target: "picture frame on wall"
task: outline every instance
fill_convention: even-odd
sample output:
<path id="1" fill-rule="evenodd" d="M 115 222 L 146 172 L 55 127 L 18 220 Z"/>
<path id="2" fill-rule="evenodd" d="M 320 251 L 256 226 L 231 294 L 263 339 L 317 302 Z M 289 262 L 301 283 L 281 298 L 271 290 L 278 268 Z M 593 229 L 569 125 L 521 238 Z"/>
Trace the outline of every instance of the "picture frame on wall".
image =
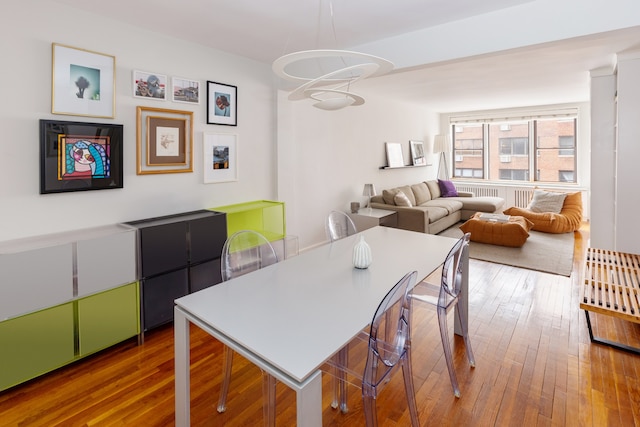
<path id="1" fill-rule="evenodd" d="M 137 111 L 137 174 L 185 173 L 193 171 L 193 112 L 138 106 Z"/>
<path id="2" fill-rule="evenodd" d="M 213 124 L 233 126 L 237 126 L 237 87 L 235 86 L 211 81 L 207 81 L 207 124 Z"/>
<path id="3" fill-rule="evenodd" d="M 195 80 L 176 77 L 172 77 L 172 101 L 190 104 L 200 104 L 200 82 Z"/>
<path id="4" fill-rule="evenodd" d="M 123 188 L 123 124 L 109 124 L 48 120 L 40 119 L 40 194 Z"/>
<path id="5" fill-rule="evenodd" d="M 56 43 L 52 43 L 52 100 L 51 113 L 56 114 L 71 115 L 102 118 L 115 118 L 115 56 L 100 53 Z"/>
<path id="6" fill-rule="evenodd" d="M 410 140 L 410 149 L 412 160 L 412 165 L 417 166 L 426 166 L 427 164 L 425 155 L 424 146 L 422 141 L 418 141 Z"/>
<path id="7" fill-rule="evenodd" d="M 161 101 L 165 101 L 167 98 L 168 84 L 168 80 L 166 75 L 158 73 L 134 70 L 133 73 L 133 96 L 139 98 L 151 99 Z"/>
<path id="8" fill-rule="evenodd" d="M 238 181 L 237 160 L 237 136 L 232 134 L 204 134 L 203 140 L 204 178 L 204 183 L 217 183 L 234 181 Z"/>

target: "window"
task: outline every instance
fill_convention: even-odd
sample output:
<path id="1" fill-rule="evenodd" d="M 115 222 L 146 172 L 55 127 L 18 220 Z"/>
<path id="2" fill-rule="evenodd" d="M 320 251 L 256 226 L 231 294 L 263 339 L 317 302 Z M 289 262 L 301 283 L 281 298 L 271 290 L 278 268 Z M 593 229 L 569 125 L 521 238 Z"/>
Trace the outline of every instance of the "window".
<path id="1" fill-rule="evenodd" d="M 494 180 L 576 183 L 576 139 L 577 118 L 552 119 L 535 117 L 528 119 L 494 121 L 490 118 L 484 122 L 473 122 L 455 123 L 452 128 L 453 148 L 453 157 L 456 161 L 455 166 L 454 177 Z"/>

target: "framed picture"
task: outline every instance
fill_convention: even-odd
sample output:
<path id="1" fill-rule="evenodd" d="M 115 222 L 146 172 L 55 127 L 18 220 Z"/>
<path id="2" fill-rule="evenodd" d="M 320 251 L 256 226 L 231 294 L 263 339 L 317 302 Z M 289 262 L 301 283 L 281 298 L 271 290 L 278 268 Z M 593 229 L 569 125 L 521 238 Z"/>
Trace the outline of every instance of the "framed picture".
<path id="1" fill-rule="evenodd" d="M 137 174 L 151 174 L 193 172 L 193 112 L 137 106 Z"/>
<path id="2" fill-rule="evenodd" d="M 197 81 L 176 77 L 172 77 L 172 92 L 173 96 L 172 100 L 175 102 L 180 102 L 192 104 L 200 104 L 199 81 Z"/>
<path id="3" fill-rule="evenodd" d="M 123 126 L 119 124 L 109 124 L 77 122 L 46 120 L 40 120 L 40 194 L 123 188 Z"/>
<path id="4" fill-rule="evenodd" d="M 91 51 L 53 43 L 52 48 L 52 113 L 92 117 L 109 118 L 115 118 L 115 57 Z"/>
<path id="5" fill-rule="evenodd" d="M 237 87 L 230 85 L 207 81 L 207 124 L 213 124 L 237 126 Z"/>
<path id="6" fill-rule="evenodd" d="M 165 101 L 167 96 L 166 93 L 168 89 L 167 86 L 167 76 L 162 74 L 133 70 L 133 93 L 134 97 L 158 100 Z"/>
<path id="7" fill-rule="evenodd" d="M 204 134 L 203 144 L 204 152 L 204 183 L 216 183 L 234 181 L 238 181 L 237 164 L 236 135 L 228 134 Z"/>
<path id="8" fill-rule="evenodd" d="M 410 149 L 412 160 L 412 164 L 415 166 L 424 166 L 427 164 L 425 154 L 423 142 L 410 140 Z"/>
<path id="9" fill-rule="evenodd" d="M 387 161 L 388 167 L 392 168 L 395 167 L 403 167 L 404 163 L 402 149 L 401 144 L 397 143 L 386 143 L 386 147 Z"/>

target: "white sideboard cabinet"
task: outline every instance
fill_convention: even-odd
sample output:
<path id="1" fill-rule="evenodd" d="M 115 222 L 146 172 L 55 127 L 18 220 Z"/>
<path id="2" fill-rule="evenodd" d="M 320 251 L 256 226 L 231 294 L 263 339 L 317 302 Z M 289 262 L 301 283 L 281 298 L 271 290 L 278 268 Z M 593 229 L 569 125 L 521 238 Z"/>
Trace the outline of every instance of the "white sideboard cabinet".
<path id="1" fill-rule="evenodd" d="M 0 391 L 53 370 L 80 358 L 140 334 L 139 293 L 136 270 L 136 232 L 134 228 L 118 224 L 36 237 L 0 242 L 0 354 Z"/>

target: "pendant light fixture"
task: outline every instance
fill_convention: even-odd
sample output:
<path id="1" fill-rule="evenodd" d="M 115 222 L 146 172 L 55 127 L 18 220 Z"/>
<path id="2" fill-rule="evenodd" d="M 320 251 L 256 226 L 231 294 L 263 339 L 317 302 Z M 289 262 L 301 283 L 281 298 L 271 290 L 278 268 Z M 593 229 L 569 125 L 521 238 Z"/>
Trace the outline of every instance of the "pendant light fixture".
<path id="1" fill-rule="evenodd" d="M 358 81 L 365 78 L 379 76 L 390 72 L 395 66 L 389 61 L 376 56 L 358 52 L 342 50 L 317 49 L 296 52 L 285 55 L 275 60 L 272 66 L 274 73 L 284 79 L 301 85 L 290 93 L 288 100 L 295 101 L 305 99 L 311 99 L 315 101 L 314 106 L 324 110 L 336 110 L 350 106 L 356 106 L 364 104 L 365 98 L 351 91 L 351 86 Z M 333 16 L 333 5 L 329 2 L 334 41 L 336 37 Z"/>

